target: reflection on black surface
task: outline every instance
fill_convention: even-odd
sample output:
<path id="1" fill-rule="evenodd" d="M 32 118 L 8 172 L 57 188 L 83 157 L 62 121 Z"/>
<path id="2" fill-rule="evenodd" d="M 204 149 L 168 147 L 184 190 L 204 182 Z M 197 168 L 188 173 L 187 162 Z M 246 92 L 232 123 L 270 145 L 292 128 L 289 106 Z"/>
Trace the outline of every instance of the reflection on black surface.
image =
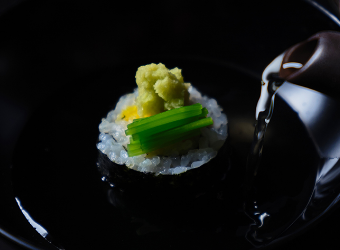
<path id="1" fill-rule="evenodd" d="M 22 206 L 20 201 L 18 197 L 15 198 L 15 199 L 20 209 L 25 217 L 34 229 L 44 238 L 49 242 L 61 250 L 65 250 L 64 249 L 47 231 L 47 230 L 34 220 L 31 216 Z"/>
<path id="2" fill-rule="evenodd" d="M 134 170 L 129 170 L 124 166 L 115 164 L 110 161 L 107 156 L 99 152 L 98 163 L 98 169 L 103 176 L 102 181 L 104 180 L 109 202 L 126 216 L 135 222 L 143 222 L 136 230 L 136 235 L 144 235 L 151 232 L 161 232 L 162 234 L 171 232 L 180 235 L 203 233 L 207 236 L 215 233 L 219 233 L 221 238 L 227 232 L 232 232 L 230 228 L 237 227 L 241 220 L 246 219 L 242 212 L 242 189 L 235 189 L 235 181 L 230 180 L 233 178 L 242 181 L 240 172 L 243 169 L 235 169 L 238 165 L 232 166 L 228 157 L 230 153 L 222 152 L 228 148 L 226 144 L 221 150 L 221 155 L 195 171 L 189 171 L 179 176 L 154 176 L 150 174 L 141 173 Z M 116 168 L 125 169 L 129 175 L 123 173 Z M 198 182 L 193 182 L 198 175 L 202 176 Z M 209 176 L 210 169 L 217 173 L 212 176 Z M 228 236 L 229 241 L 234 241 L 233 237 Z M 121 180 L 123 178 L 128 185 Z M 121 173 L 116 176 L 117 172 Z"/>
<path id="3" fill-rule="evenodd" d="M 270 243 L 295 234 L 310 225 L 322 216 L 338 202 L 340 190 L 340 176 L 339 151 L 336 150 L 339 144 L 339 127 L 335 125 L 340 122 L 340 117 L 337 113 L 340 103 L 314 91 L 286 83 L 279 89 L 278 96 L 286 102 L 303 122 L 304 129 L 308 131 L 305 138 L 301 139 L 302 131 L 298 133 L 299 140 L 294 140 L 287 144 L 288 148 L 281 150 L 298 152 L 297 158 L 293 158 L 286 166 L 282 166 L 290 176 L 280 184 L 287 189 L 280 196 L 270 197 L 267 190 L 262 188 L 269 179 L 274 177 L 267 174 L 258 176 L 256 180 L 254 197 L 247 202 L 247 214 L 254 219 L 254 223 L 250 228 L 247 238 L 256 246 Z M 299 178 L 301 190 L 297 192 L 289 191 L 290 186 L 298 187 L 291 182 L 298 172 L 305 174 Z M 283 143 L 279 136 L 280 132 L 290 134 L 293 130 L 276 130 L 273 139 Z M 279 157 L 277 153 L 268 148 L 263 153 L 274 154 Z M 289 125 L 288 117 L 280 122 L 285 126 Z M 266 158 L 260 168 L 266 168 Z M 261 204 L 257 201 L 264 198 L 265 202 Z M 282 119 L 284 112 L 275 110 L 280 113 Z M 295 154 L 291 152 L 290 157 Z"/>
<path id="4" fill-rule="evenodd" d="M 29 214 L 21 205 L 21 204 L 20 200 L 16 197 L 15 199 L 18 204 L 19 207 L 26 218 L 32 226 L 33 227 L 34 227 L 39 234 L 45 238 L 48 234 L 48 233 L 40 224 L 36 223 L 32 217 Z"/>
<path id="5" fill-rule="evenodd" d="M 246 202 L 246 214 L 255 221 L 250 227 L 246 238 L 256 246 L 267 245 L 273 241 L 281 238 L 283 233 L 301 214 L 308 202 L 313 189 L 316 171 L 320 160 L 313 144 L 302 123 L 298 123 L 296 114 L 285 103 L 280 97 L 276 97 L 275 110 L 271 121 L 268 127 L 264 143 L 263 156 L 250 196 Z"/>

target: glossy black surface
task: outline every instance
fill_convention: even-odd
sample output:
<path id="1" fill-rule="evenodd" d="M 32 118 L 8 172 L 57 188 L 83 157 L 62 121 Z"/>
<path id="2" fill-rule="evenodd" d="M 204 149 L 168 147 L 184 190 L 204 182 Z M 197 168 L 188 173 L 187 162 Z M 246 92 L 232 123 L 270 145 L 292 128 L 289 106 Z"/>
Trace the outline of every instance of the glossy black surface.
<path id="1" fill-rule="evenodd" d="M 179 239 L 173 240 L 170 236 L 179 235 L 178 230 L 154 239 L 153 235 L 164 232 L 155 230 L 141 237 L 136 236 L 136 229 L 145 224 L 145 220 L 135 220 L 132 224 L 130 215 L 118 216 L 118 210 L 107 201 L 106 193 L 95 166 L 97 153 L 94 147 L 98 132 L 97 127 L 100 120 L 115 102 L 115 98 L 105 100 L 100 107 L 96 101 L 99 97 L 98 84 L 116 88 L 117 78 L 113 77 L 114 69 L 119 72 L 125 88 L 133 88 L 136 67 L 154 60 L 161 61 L 170 67 L 177 66 L 182 68 L 187 81 L 200 85 L 203 92 L 220 100 L 231 118 L 230 123 L 231 134 L 235 134 L 233 144 L 236 165 L 242 166 L 251 141 L 254 110 L 259 94 L 259 76 L 266 65 L 286 48 L 320 30 L 338 28 L 333 23 L 304 2 L 295 1 L 280 3 L 268 1 L 265 8 L 254 2 L 232 2 L 228 7 L 220 6 L 218 2 L 205 5 L 173 4 L 161 12 L 151 3 L 133 7 L 128 4 L 119 8 L 114 3 L 104 2 L 94 4 L 86 1 L 58 2 L 27 1 L 0 18 L 3 35 L 1 42 L 1 114 L 8 119 L 2 120 L 1 137 L 1 163 L 4 167 L 1 172 L 1 199 L 6 206 L 1 206 L 1 228 L 24 240 L 46 249 L 46 242 L 29 224 L 21 213 L 14 199 L 17 194 L 24 207 L 36 221 L 46 228 L 56 243 L 68 248 L 90 247 L 95 248 L 127 248 L 136 244 L 152 248 L 169 241 L 168 248 L 175 248 Z M 228 213 L 222 213 L 227 206 L 226 201 L 216 200 L 207 195 L 221 208 L 210 222 L 204 214 L 199 234 L 182 235 L 190 245 L 205 246 L 222 242 L 222 246 L 252 248 L 243 238 L 227 232 L 235 230 L 239 222 L 247 227 L 249 220 L 244 220 L 237 201 L 231 209 L 240 219 L 233 222 L 233 228 L 226 224 Z M 297 117 L 282 103 L 276 110 L 276 114 L 286 114 L 297 122 L 292 126 L 301 129 L 301 136 L 306 136 Z M 206 77 L 215 84 L 233 83 L 223 92 L 204 85 Z M 74 149 L 64 141 L 71 141 L 73 126 L 80 125 L 76 138 L 81 146 Z M 220 223 L 224 224 L 222 230 L 211 238 L 211 229 Z M 194 67 L 203 60 L 211 68 L 209 72 Z M 305 237 L 304 245 L 316 245 L 316 237 Z M 40 121 L 54 121 L 39 129 L 34 126 Z M 134 57 L 142 58 L 134 64 L 124 63 Z M 322 230 L 313 235 L 332 234 L 321 226 Z M 116 96 L 131 90 L 111 91 Z M 252 69 L 241 73 L 233 65 L 241 65 L 240 69 Z M 156 54 L 174 55 L 173 60 Z M 291 143 L 291 137 L 282 136 L 286 143 Z M 169 35 L 169 31 L 175 30 L 179 37 Z M 225 217 L 222 221 L 217 220 L 220 213 Z M 284 116 L 277 115 L 275 119 L 279 122 Z M 87 157 L 77 157 L 77 153 L 83 153 Z M 14 159 L 11 153 L 17 144 Z M 189 66 L 185 58 L 194 62 Z M 13 164 L 12 178 L 9 168 Z M 286 133 L 284 128 L 278 128 L 282 133 Z M 209 211 L 213 207 L 202 206 Z M 204 223 L 211 223 L 207 229 Z M 113 238 L 113 232 L 120 237 Z M 244 88 L 245 81 L 250 87 Z M 276 143 L 268 138 L 268 143 Z M 298 246 L 295 240 L 291 245 Z M 279 192 L 280 186 L 273 190 Z M 221 65 L 215 68 L 210 65 Z"/>
<path id="2" fill-rule="evenodd" d="M 54 239 L 52 243 L 61 245 L 67 249 L 86 248 L 86 247 L 103 249 L 112 247 L 132 249 L 142 244 L 151 249 L 157 249 L 169 236 L 172 242 L 165 249 L 172 249 L 186 246 L 224 248 L 251 249 L 252 220 L 243 212 L 243 190 L 245 167 L 245 160 L 249 151 L 253 129 L 253 109 L 247 103 L 256 103 L 258 94 L 257 79 L 248 76 L 247 72 L 221 64 L 197 59 L 169 59 L 164 57 L 160 60 L 170 67 L 176 65 L 187 70 L 183 72 L 187 80 L 196 83 L 197 88 L 208 95 L 214 95 L 227 114 L 230 123 L 230 146 L 231 156 L 222 152 L 217 158 L 224 160 L 226 177 L 209 189 L 191 193 L 176 191 L 176 196 L 141 186 L 133 186 L 128 189 L 111 188 L 103 183 L 96 166 L 98 153 L 95 145 L 98 134 L 97 127 L 101 118 L 125 91 L 121 88 L 115 89 L 114 93 L 101 90 L 108 87 L 111 81 L 124 81 L 125 75 L 129 75 L 138 65 L 145 64 L 144 60 L 115 67 L 108 71 L 80 78 L 74 88 L 57 93 L 37 109 L 25 127 L 16 147 L 13 162 L 12 180 L 15 195 L 34 220 L 45 228 Z M 269 128 L 264 148 L 265 156 L 255 184 L 256 196 L 249 198 L 256 200 L 260 208 L 272 215 L 271 223 L 257 229 L 257 238 L 264 234 L 269 234 L 268 242 L 278 238 L 281 231 L 298 216 L 307 202 L 314 186 L 315 175 L 319 160 L 312 143 L 303 125 L 295 114 L 283 101 L 277 100 L 276 110 Z M 225 92 L 215 93 L 218 87 L 223 80 L 226 73 L 231 84 L 225 84 Z M 247 200 L 247 213 L 252 214 L 251 205 L 252 200 Z M 89 84 L 85 87 L 80 86 L 91 82 L 96 83 L 96 89 Z M 63 95 L 63 103 L 58 102 L 59 96 Z M 268 201 L 279 204 L 262 205 Z M 130 86 L 126 83 L 125 88 L 133 88 L 132 80 Z M 213 79 L 210 74 L 214 68 L 215 72 Z M 82 240 L 91 237 L 91 242 Z M 196 71 L 202 72 L 197 78 Z M 209 87 L 203 84 L 210 81 Z M 255 245 L 263 245 L 255 241 Z"/>

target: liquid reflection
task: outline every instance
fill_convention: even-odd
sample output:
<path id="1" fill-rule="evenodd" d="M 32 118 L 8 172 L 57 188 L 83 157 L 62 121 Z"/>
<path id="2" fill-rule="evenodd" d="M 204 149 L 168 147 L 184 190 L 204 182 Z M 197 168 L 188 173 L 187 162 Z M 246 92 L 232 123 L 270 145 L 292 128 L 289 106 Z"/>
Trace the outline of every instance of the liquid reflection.
<path id="1" fill-rule="evenodd" d="M 273 199 L 269 199 L 263 191 L 255 193 L 251 199 L 247 201 L 247 206 L 246 211 L 249 217 L 253 219 L 253 223 L 249 227 L 247 238 L 254 246 L 261 246 L 275 243 L 296 233 L 306 228 L 316 221 L 323 215 L 332 208 L 338 207 L 338 203 L 340 195 L 340 117 L 337 111 L 340 109 L 340 103 L 317 92 L 285 82 L 279 89 L 276 95 L 286 103 L 296 114 L 303 124 L 316 150 L 314 154 L 311 151 L 311 157 L 315 158 L 316 167 L 310 166 L 311 170 L 305 169 L 307 178 L 301 181 L 303 188 L 294 195 L 278 196 Z M 287 183 L 292 182 L 296 174 L 297 168 L 291 175 Z M 257 190 L 261 184 L 257 183 L 254 184 L 253 189 Z M 261 181 L 268 181 L 269 175 L 265 178 L 262 177 Z M 254 200 L 262 200 L 254 204 Z M 297 165 L 298 168 L 302 168 L 302 165 Z M 309 198 L 302 201 L 303 197 Z M 305 165 L 311 164 L 306 161 Z"/>
<path id="2" fill-rule="evenodd" d="M 44 237 L 45 239 L 48 234 L 47 230 L 41 226 L 41 225 L 34 221 L 34 220 L 29 214 L 22 206 L 20 201 L 17 196 L 15 199 L 20 209 L 25 217 L 36 231 L 43 237 Z"/>
<path id="3" fill-rule="evenodd" d="M 259 118 L 259 114 L 262 112 L 268 112 L 270 108 L 271 103 L 273 103 L 274 94 L 277 89 L 276 88 L 272 88 L 276 86 L 273 84 L 269 84 L 270 80 L 271 81 L 270 77 L 273 73 L 277 73 L 282 61 L 284 54 L 282 54 L 275 58 L 272 63 L 267 66 L 262 75 L 261 94 L 256 107 L 256 120 L 260 119 Z"/>
<path id="4" fill-rule="evenodd" d="M 310 223 L 314 221 L 335 205 L 336 205 L 339 197 L 340 189 L 340 165 L 339 161 L 340 153 L 340 118 L 338 111 L 340 107 L 340 103 L 330 98 L 315 91 L 303 89 L 293 85 L 288 85 L 282 88 L 280 94 L 298 114 L 305 125 L 319 152 L 321 159 L 319 167 L 317 171 L 314 190 L 309 203 L 301 217 L 302 221 Z M 296 98 L 298 94 L 300 98 Z"/>
<path id="5" fill-rule="evenodd" d="M 15 197 L 15 199 L 21 211 L 25 217 L 34 229 L 44 238 L 49 242 L 59 249 L 62 250 L 66 249 L 65 248 L 51 236 L 47 230 L 34 220 L 31 216 L 23 207 L 19 198 L 17 197 Z"/>
<path id="6" fill-rule="evenodd" d="M 292 68 L 297 69 L 302 67 L 303 65 L 303 64 L 296 62 L 288 62 L 290 63 L 285 63 L 282 65 L 283 69 Z"/>
<path id="7" fill-rule="evenodd" d="M 104 155 L 99 152 L 97 167 L 103 176 L 102 179 L 109 202 L 124 215 L 131 218 L 131 224 L 141 224 L 135 229 L 136 235 L 143 235 L 154 232 L 174 230 L 184 232 L 192 232 L 198 230 L 216 231 L 221 225 L 221 216 L 224 216 L 224 210 L 234 210 L 237 204 L 230 205 L 226 203 L 230 196 L 221 191 L 224 184 L 226 176 L 222 174 L 219 181 L 204 186 L 204 188 L 199 187 L 173 186 L 168 186 L 165 177 L 162 179 L 165 184 L 153 183 L 147 186 L 143 178 L 152 177 L 146 174 L 139 179 L 127 184 L 118 181 L 117 176 L 113 176 L 112 168 L 117 167 Z M 133 170 L 132 174 L 138 175 L 142 174 Z M 212 228 L 207 228 L 208 223 Z M 225 217 L 229 217 L 228 213 Z M 121 168 L 122 166 L 116 165 Z"/>
<path id="8" fill-rule="evenodd" d="M 216 180 L 208 185 L 205 185 L 204 189 L 192 187 L 188 188 L 184 186 L 178 187 L 170 187 L 166 185 L 166 179 L 161 180 L 165 183 L 161 185 L 154 183 L 148 187 L 142 184 L 130 183 L 128 187 L 119 182 L 114 182 L 115 178 L 112 178 L 111 168 L 114 167 L 107 157 L 99 152 L 97 168 L 104 177 L 102 182 L 109 202 L 114 206 L 113 211 L 118 211 L 126 220 L 130 221 L 130 226 L 134 233 L 134 237 L 138 237 L 143 240 L 146 237 L 161 237 L 165 236 L 172 239 L 172 244 L 180 246 L 187 244 L 192 244 L 202 237 L 208 240 L 210 247 L 215 248 L 225 245 L 234 245 L 241 249 L 249 249 L 249 243 L 243 240 L 250 220 L 245 215 L 242 209 L 242 181 L 240 172 L 238 172 L 243 170 L 237 165 L 230 163 L 229 168 L 225 169 L 219 180 Z M 182 239 L 178 242 L 176 239 Z"/>

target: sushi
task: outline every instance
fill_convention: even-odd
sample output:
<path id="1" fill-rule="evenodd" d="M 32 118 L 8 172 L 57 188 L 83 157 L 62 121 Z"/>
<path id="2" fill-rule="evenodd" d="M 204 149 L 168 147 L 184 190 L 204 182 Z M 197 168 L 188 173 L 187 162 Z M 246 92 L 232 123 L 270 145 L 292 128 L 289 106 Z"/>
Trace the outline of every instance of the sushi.
<path id="1" fill-rule="evenodd" d="M 97 145 L 99 151 L 98 166 L 103 178 L 113 185 L 123 188 L 128 188 L 134 186 L 154 188 L 158 186 L 191 187 L 198 183 L 202 184 L 202 180 L 219 178 L 228 166 L 227 157 L 228 150 L 225 144 L 228 136 L 228 122 L 226 116 L 216 100 L 203 95 L 193 85 L 184 82 L 180 68 L 167 69 L 163 63 L 142 66 L 137 70 L 136 79 L 138 87 L 133 92 L 121 96 L 114 109 L 109 112 L 99 125 L 100 132 Z M 134 128 L 139 126 L 144 133 L 139 132 Z M 186 116 L 189 112 L 191 117 L 183 116 L 184 112 Z M 182 112 L 181 118 L 176 114 Z M 184 127 L 189 129 L 184 133 Z M 224 157 L 217 157 L 219 153 Z M 176 123 L 174 119 L 181 121 Z M 143 128 L 142 124 L 147 124 Z M 149 131 L 150 135 L 144 131 Z"/>

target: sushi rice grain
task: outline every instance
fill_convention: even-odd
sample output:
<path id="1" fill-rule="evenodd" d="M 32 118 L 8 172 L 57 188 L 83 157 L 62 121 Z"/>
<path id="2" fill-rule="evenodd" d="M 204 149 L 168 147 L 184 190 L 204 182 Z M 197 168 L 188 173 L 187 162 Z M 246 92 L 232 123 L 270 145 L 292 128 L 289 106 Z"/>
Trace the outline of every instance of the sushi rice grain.
<path id="1" fill-rule="evenodd" d="M 172 150 L 169 156 L 154 156 L 148 159 L 145 154 L 132 157 L 128 157 L 126 147 L 129 142 L 129 136 L 124 135 L 127 128 L 128 122 L 122 120 L 116 123 L 115 121 L 118 115 L 127 107 L 135 104 L 135 100 L 138 95 L 137 89 L 131 94 L 127 94 L 121 97 L 118 102 L 115 109 L 109 112 L 106 118 L 103 118 L 99 126 L 99 142 L 96 147 L 113 162 L 120 165 L 124 165 L 131 169 L 141 172 L 148 173 L 152 173 L 155 175 L 177 175 L 185 172 L 191 169 L 197 168 L 208 162 L 215 157 L 227 138 L 227 125 L 228 123 L 226 115 L 222 113 L 222 109 L 217 103 L 215 99 L 204 96 L 192 86 L 189 89 L 191 103 L 199 103 L 209 111 L 208 115 L 213 119 L 214 123 L 211 127 L 206 127 L 201 129 L 201 135 L 198 142 L 198 147 L 191 139 L 183 141 L 177 150 Z M 184 150 L 188 153 L 180 155 L 179 150 Z M 196 145 L 196 149 L 192 148 Z"/>

